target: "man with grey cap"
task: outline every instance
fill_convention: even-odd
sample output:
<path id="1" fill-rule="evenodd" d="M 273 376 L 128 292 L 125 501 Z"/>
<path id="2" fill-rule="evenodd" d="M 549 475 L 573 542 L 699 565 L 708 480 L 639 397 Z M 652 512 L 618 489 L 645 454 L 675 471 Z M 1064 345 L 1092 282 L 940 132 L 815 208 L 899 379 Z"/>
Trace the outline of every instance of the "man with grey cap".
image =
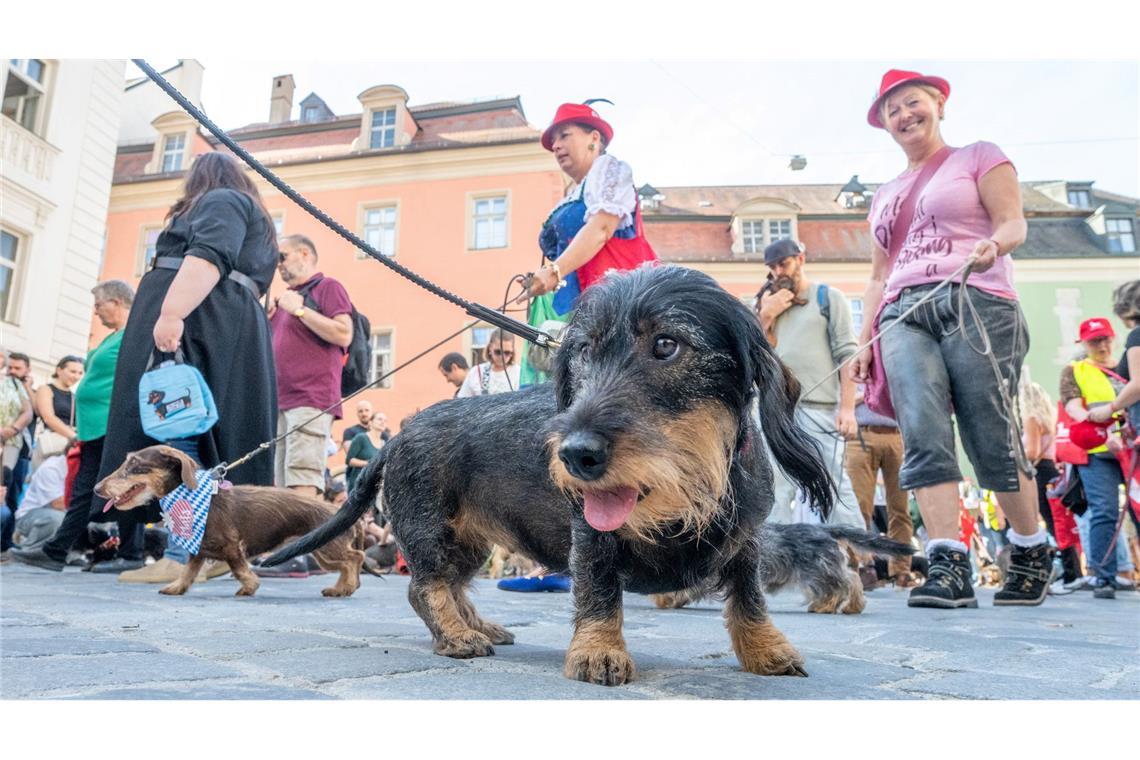
<path id="1" fill-rule="evenodd" d="M 761 291 L 756 308 L 762 326 L 778 357 L 792 370 L 803 390 L 796 413 L 797 424 L 816 441 L 838 490 L 838 498 L 828 522 L 864 529 L 865 524 L 844 463 L 846 441 L 855 437 L 857 429 L 854 413 L 855 386 L 846 368 L 837 376 L 827 377 L 844 361 L 856 352 L 857 344 L 852 328 L 850 308 L 846 298 L 838 289 L 808 281 L 804 271 L 805 255 L 801 245 L 789 238 L 771 243 L 765 250 L 765 263 L 771 272 L 770 285 Z M 819 521 L 788 478 L 774 465 L 775 502 L 768 521 L 782 523 Z"/>

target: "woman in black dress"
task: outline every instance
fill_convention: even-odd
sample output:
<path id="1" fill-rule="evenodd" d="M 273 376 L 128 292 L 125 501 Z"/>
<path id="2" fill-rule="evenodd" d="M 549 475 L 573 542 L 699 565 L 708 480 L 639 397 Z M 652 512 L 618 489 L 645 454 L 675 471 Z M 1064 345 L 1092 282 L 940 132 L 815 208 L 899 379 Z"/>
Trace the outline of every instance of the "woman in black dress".
<path id="1" fill-rule="evenodd" d="M 142 431 L 138 402 L 139 381 L 155 348 L 170 353 L 180 346 L 187 362 L 201 371 L 214 396 L 220 418 L 213 428 L 188 444 L 205 468 L 236 459 L 276 435 L 276 381 L 269 325 L 259 298 L 267 291 L 274 274 L 278 254 L 273 222 L 256 188 L 233 157 L 217 151 L 198 156 L 186 178 L 184 194 L 168 211 L 166 227 L 157 239 L 155 265 L 142 278 L 125 330 L 116 370 L 100 478 L 115 470 L 131 452 L 157 443 Z M 271 452 L 258 455 L 226 476 L 236 484 L 273 485 L 273 457 Z M 122 559 L 142 560 L 142 547 L 127 547 L 139 519 L 159 520 L 157 503 L 148 510 L 131 510 L 119 516 L 124 546 L 119 549 Z"/>

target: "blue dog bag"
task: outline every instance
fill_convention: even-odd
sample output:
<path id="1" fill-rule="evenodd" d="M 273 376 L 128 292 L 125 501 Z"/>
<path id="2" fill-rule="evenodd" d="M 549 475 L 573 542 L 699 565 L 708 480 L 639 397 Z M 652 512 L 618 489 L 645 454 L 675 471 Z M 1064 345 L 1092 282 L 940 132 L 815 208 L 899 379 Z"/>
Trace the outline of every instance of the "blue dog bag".
<path id="1" fill-rule="evenodd" d="M 139 404 L 141 424 L 145 434 L 160 442 L 201 435 L 210 429 L 219 419 L 212 392 L 198 369 L 184 362 L 183 353 L 179 348 L 173 361 L 168 360 L 151 369 L 154 359 L 153 354 L 140 380 L 139 389 Z"/>

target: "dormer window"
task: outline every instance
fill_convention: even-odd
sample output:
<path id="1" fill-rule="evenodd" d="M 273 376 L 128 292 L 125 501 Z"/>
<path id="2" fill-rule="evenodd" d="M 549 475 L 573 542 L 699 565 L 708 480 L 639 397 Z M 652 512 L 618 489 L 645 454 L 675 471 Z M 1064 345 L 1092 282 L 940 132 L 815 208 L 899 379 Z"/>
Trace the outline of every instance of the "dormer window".
<path id="1" fill-rule="evenodd" d="M 301 120 L 303 122 L 314 122 L 320 120 L 321 110 L 318 106 L 308 106 L 303 109 Z"/>
<path id="2" fill-rule="evenodd" d="M 183 158 L 185 151 L 186 134 L 177 134 L 164 137 L 161 171 L 163 173 L 181 171 L 183 164 Z"/>
<path id="3" fill-rule="evenodd" d="M 638 198 L 642 208 L 651 210 L 659 207 L 662 200 L 666 197 L 650 184 L 646 183 L 637 190 Z"/>
<path id="4" fill-rule="evenodd" d="M 394 85 L 380 85 L 369 89 L 359 95 L 362 111 L 359 136 L 353 141 L 353 151 L 376 150 L 401 147 L 411 143 L 419 128 L 407 107 L 408 94 L 401 88 Z"/>
<path id="5" fill-rule="evenodd" d="M 781 239 L 795 239 L 797 235 L 797 218 L 800 208 L 782 199 L 766 197 L 749 200 L 736 208 L 731 220 L 732 252 L 737 255 L 761 254 L 767 246 Z"/>
<path id="6" fill-rule="evenodd" d="M 764 220 L 742 220 L 741 227 L 741 234 L 743 246 L 743 251 L 747 253 L 757 253 L 762 252 L 765 247 L 764 238 Z"/>
<path id="7" fill-rule="evenodd" d="M 1089 191 L 1085 189 L 1074 190 L 1070 189 L 1068 192 L 1068 200 L 1069 204 L 1077 208 L 1087 209 L 1091 207 L 1091 200 Z"/>
<path id="8" fill-rule="evenodd" d="M 396 123 L 396 107 L 372 112 L 369 147 L 375 149 L 393 147 L 395 143 Z"/>
<path id="9" fill-rule="evenodd" d="M 839 193 L 836 197 L 836 201 L 845 208 L 850 209 L 864 207 L 867 205 L 867 188 L 859 182 L 857 175 L 853 175 L 847 184 L 842 187 Z"/>
<path id="10" fill-rule="evenodd" d="M 1105 224 L 1107 243 L 1107 248 L 1110 253 L 1133 253 L 1137 251 L 1132 219 L 1123 218 L 1110 218 L 1105 220 Z"/>
<path id="11" fill-rule="evenodd" d="M 197 152 L 201 152 L 204 143 L 196 132 L 197 125 L 193 118 L 182 110 L 162 114 L 151 122 L 156 134 L 154 141 L 151 160 L 147 163 L 144 170 L 145 174 L 165 174 L 183 171 L 188 168 Z"/>

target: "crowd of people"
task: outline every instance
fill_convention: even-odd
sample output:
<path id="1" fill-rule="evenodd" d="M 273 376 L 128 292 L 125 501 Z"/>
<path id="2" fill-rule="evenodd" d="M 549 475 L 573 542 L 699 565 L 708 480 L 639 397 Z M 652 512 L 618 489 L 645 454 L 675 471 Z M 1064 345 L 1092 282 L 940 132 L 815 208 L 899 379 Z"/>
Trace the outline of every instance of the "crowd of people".
<path id="1" fill-rule="evenodd" d="M 910 607 L 977 607 L 974 587 L 995 567 L 1000 585 L 995 605 L 1030 605 L 1087 587 L 1100 599 L 1134 586 L 1137 514 L 1122 497 L 1140 413 L 1140 280 L 1117 287 L 1112 308 L 1130 329 L 1122 359 L 1115 352 L 1111 322 L 1099 316 L 1080 324 L 1081 354 L 1061 371 L 1059 407 L 1022 369 L 1030 338 L 1013 283 L 1012 254 L 1027 232 L 1015 166 L 992 142 L 948 147 L 939 132 L 951 86 L 941 78 L 894 69 L 886 74 L 866 119 L 896 140 L 908 169 L 876 191 L 868 217 L 874 244 L 861 333 L 856 336 L 849 304 L 840 289 L 809 279 L 808 250 L 791 238 L 774 241 L 763 253 L 769 279 L 755 299 L 756 319 L 802 389 L 795 422 L 814 440 L 838 489 L 831 523 L 878 530 L 924 551 L 914 560 L 851 556 L 868 588 L 887 582 L 908 591 Z M 36 387 L 26 354 L 5 353 L 0 401 L 4 464 L 3 557 L 51 571 L 76 563 L 126 582 L 167 583 L 178 577 L 189 557 L 162 537 L 160 509 L 107 512 L 93 488 L 132 451 L 153 444 L 140 423 L 139 380 L 152 366 L 171 359 L 197 367 L 212 393 L 218 420 L 206 433 L 163 441 L 208 467 L 235 460 L 276 437 L 273 456 L 255 456 L 226 476 L 234 483 L 282 487 L 340 504 L 365 466 L 393 436 L 386 414 L 359 400 L 338 445 L 332 427 L 342 416 L 344 356 L 353 343 L 355 309 L 343 285 L 320 271 L 318 248 L 308 235 L 278 236 L 257 188 L 228 153 L 214 152 L 197 157 L 157 240 L 155 261 L 135 290 L 122 280 L 101 281 L 93 290 L 95 314 L 108 333 L 86 357 L 62 356 L 48 382 Z M 526 282 L 530 323 L 548 330 L 571 317 L 579 296 L 611 270 L 630 270 L 657 259 L 644 234 L 631 167 L 607 151 L 615 131 L 589 103 L 560 105 L 541 142 L 572 182 L 538 234 L 545 263 Z M 436 366 L 456 398 L 511 392 L 545 378 L 544 367 L 512 334 L 495 329 L 473 366 L 461 353 L 447 353 Z M 819 521 L 813 506 L 775 466 L 773 522 Z M 378 570 L 401 567 L 395 541 L 381 511 L 366 515 L 367 560 Z M 524 577 L 503 581 L 507 590 L 567 590 L 571 581 L 537 567 Z M 302 556 L 279 568 L 255 568 L 263 576 L 304 577 L 318 567 Z M 958 465 L 955 428 L 977 481 L 965 479 Z M 204 566 L 199 581 L 227 572 L 224 562 Z M 286 290 L 262 305 L 276 273 Z M 1134 427 L 1114 424 L 1126 412 Z"/>

